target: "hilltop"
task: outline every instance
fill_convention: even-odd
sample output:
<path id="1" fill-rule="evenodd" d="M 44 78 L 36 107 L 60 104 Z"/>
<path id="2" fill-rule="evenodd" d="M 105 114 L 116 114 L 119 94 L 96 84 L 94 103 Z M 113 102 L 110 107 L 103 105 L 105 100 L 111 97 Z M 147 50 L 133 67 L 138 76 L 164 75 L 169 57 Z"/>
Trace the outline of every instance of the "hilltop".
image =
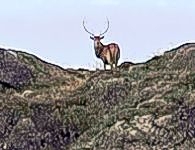
<path id="1" fill-rule="evenodd" d="M 84 69 L 65 69 L 56 65 L 48 63 L 33 55 L 21 51 L 0 49 L 0 149 L 33 149 L 40 150 L 87 149 L 115 149 L 119 150 L 146 149 L 195 149 L 194 145 L 195 139 L 195 125 L 194 127 L 195 115 L 195 43 L 187 43 L 166 52 L 160 56 L 156 56 L 146 62 L 140 63 L 124 62 L 119 67 L 119 71 L 108 71 L 100 70 L 92 71 Z"/>

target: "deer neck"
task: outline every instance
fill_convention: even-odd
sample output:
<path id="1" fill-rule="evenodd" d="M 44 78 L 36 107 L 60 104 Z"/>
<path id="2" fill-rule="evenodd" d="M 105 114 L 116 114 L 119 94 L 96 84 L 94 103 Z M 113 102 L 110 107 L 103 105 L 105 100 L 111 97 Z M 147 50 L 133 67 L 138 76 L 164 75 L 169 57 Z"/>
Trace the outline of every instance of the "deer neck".
<path id="1" fill-rule="evenodd" d="M 94 44 L 95 53 L 98 58 L 100 58 L 100 55 L 103 50 L 104 46 L 100 41 L 100 45 Z"/>

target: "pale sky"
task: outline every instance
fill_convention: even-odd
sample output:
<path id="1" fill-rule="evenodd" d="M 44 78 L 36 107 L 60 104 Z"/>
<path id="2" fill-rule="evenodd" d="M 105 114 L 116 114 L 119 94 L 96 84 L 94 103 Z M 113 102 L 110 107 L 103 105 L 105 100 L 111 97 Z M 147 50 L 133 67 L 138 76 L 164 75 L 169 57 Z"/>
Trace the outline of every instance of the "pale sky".
<path id="1" fill-rule="evenodd" d="M 102 67 L 97 62 L 102 64 L 101 60 L 96 58 L 93 46 L 93 41 L 89 38 L 89 34 L 85 32 L 82 25 L 82 21 L 85 16 L 86 20 L 86 27 L 97 35 L 106 28 L 106 18 L 107 16 L 110 22 L 110 27 L 104 38 L 102 41 L 103 44 L 107 44 L 111 42 L 115 42 L 119 44 L 121 51 L 121 56 L 119 64 L 124 61 L 131 61 L 135 63 L 146 61 L 151 58 L 152 53 L 159 50 L 162 52 L 176 46 L 189 41 L 195 41 L 195 0 L 110 0 L 33 0 L 0 0 L 0 46 L 13 47 L 17 50 L 22 50 L 34 54 L 43 59 L 52 63 L 54 63 L 66 68 L 87 68 Z"/>

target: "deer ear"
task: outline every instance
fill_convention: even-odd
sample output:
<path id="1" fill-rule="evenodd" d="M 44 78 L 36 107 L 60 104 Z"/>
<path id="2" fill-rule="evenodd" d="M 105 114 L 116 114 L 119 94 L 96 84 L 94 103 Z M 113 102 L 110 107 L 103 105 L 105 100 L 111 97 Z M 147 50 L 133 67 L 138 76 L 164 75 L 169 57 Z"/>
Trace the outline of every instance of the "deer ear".
<path id="1" fill-rule="evenodd" d="M 94 40 L 94 37 L 90 36 L 90 39 Z"/>
<path id="2" fill-rule="evenodd" d="M 99 38 L 102 39 L 105 37 L 103 36 L 101 37 Z"/>

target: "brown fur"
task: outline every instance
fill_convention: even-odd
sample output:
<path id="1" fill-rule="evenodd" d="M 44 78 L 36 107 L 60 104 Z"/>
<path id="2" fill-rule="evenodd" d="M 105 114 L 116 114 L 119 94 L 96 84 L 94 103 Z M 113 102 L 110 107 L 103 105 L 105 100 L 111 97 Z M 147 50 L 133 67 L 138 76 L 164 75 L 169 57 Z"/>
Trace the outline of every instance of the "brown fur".
<path id="1" fill-rule="evenodd" d="M 109 21 L 107 17 L 107 19 L 108 25 L 105 31 L 98 36 L 95 36 L 92 32 L 88 31 L 84 24 L 84 19 L 83 22 L 83 26 L 86 32 L 90 34 L 91 35 L 93 35 L 89 37 L 94 41 L 94 45 L 95 53 L 97 57 L 98 58 L 102 59 L 102 60 L 104 64 L 104 68 L 106 71 L 106 64 L 107 64 L 111 65 L 111 69 L 113 69 L 113 64 L 115 64 L 115 67 L 114 68 L 116 69 L 118 61 L 120 57 L 120 50 L 118 44 L 112 43 L 111 43 L 107 45 L 104 45 L 99 41 L 105 37 L 101 35 L 103 35 L 108 31 L 109 27 Z"/>
<path id="2" fill-rule="evenodd" d="M 106 71 L 106 64 L 111 65 L 111 69 L 113 69 L 113 64 L 115 64 L 115 69 L 117 66 L 117 64 L 120 57 L 120 50 L 118 44 L 113 43 L 107 44 L 109 45 L 104 45 L 100 42 L 101 38 L 97 36 L 96 38 L 96 36 L 92 38 L 94 38 L 94 47 L 96 54 L 97 57 L 101 59 L 102 59 L 102 60 L 104 64 L 104 68 Z"/>

